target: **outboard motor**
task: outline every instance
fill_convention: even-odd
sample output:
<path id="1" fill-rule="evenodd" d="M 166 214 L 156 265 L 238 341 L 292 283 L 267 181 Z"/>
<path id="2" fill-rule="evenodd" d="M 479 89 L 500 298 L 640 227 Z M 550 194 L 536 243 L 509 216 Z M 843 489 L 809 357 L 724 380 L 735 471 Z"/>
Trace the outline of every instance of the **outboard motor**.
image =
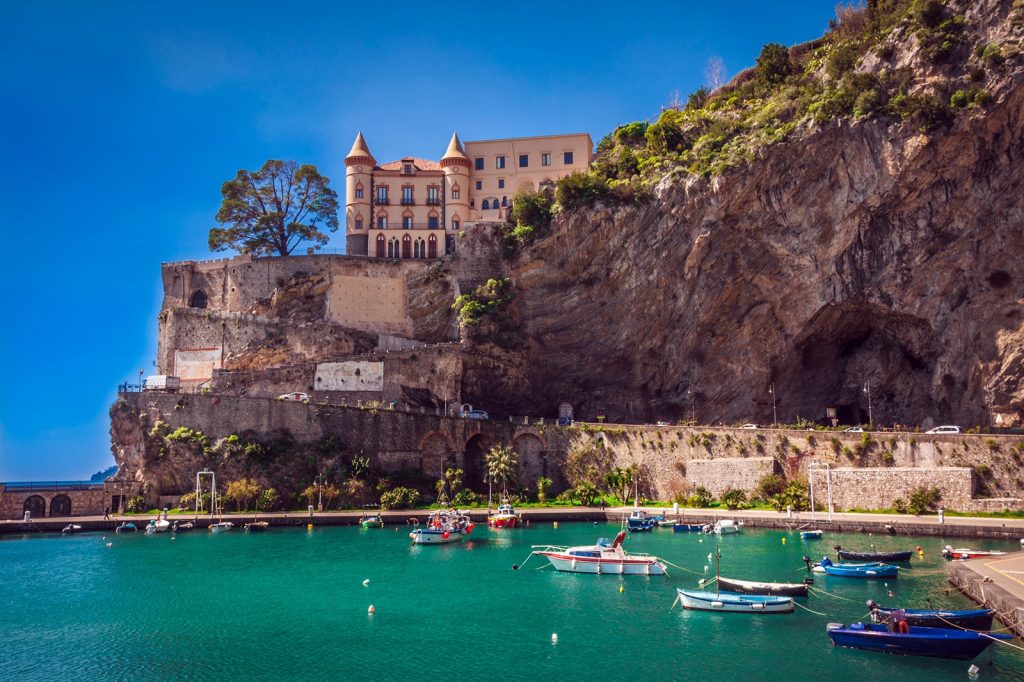
<path id="1" fill-rule="evenodd" d="M 804 555 L 802 559 L 806 565 L 808 571 L 812 571 L 812 565 L 810 556 Z"/>

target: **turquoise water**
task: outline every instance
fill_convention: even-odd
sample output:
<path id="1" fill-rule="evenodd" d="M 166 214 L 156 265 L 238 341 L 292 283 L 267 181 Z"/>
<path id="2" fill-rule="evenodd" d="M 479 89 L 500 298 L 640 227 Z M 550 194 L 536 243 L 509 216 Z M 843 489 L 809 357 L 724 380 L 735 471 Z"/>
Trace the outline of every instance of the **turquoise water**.
<path id="1" fill-rule="evenodd" d="M 970 602 L 956 593 L 946 596 L 945 564 L 938 555 L 944 540 L 831 534 L 825 540 L 804 542 L 795 533 L 751 530 L 721 539 L 723 575 L 745 579 L 799 581 L 802 554 L 819 556 L 837 542 L 850 547 L 908 548 L 921 543 L 927 554 L 899 579 L 885 584 L 816 576 L 816 585 L 844 599 L 814 596 L 802 603 L 822 616 L 798 609 L 794 615 L 723 614 L 670 610 L 677 586 L 694 587 L 698 577 L 673 568 L 669 577 L 575 575 L 555 572 L 536 556 L 518 570 L 534 544 L 587 544 L 616 532 L 617 526 L 560 523 L 501 532 L 478 527 L 469 541 L 444 546 L 412 547 L 405 529 L 362 530 L 351 527 L 271 530 L 264 534 L 192 532 L 178 537 L 101 534 L 0 539 L 0 678 L 121 680 L 402 679 L 430 676 L 462 680 L 536 680 L 568 675 L 611 680 L 630 676 L 653 680 L 895 679 L 901 681 L 967 679 L 968 662 L 898 657 L 833 648 L 825 633 L 826 622 L 846 622 L 864 615 L 868 597 L 886 605 L 970 607 Z M 627 550 L 652 553 L 701 573 L 717 538 L 657 531 L 627 539 Z M 1024 680 L 1024 654 L 996 644 L 974 662 L 982 668 L 980 679 Z M 1009 543 L 974 541 L 970 545 L 1010 549 Z"/>

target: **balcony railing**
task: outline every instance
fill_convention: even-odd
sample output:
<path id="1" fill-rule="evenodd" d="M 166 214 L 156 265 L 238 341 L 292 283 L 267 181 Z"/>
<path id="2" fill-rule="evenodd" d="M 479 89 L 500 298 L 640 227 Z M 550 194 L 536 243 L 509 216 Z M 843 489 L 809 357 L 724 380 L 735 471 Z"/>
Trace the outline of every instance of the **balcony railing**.
<path id="1" fill-rule="evenodd" d="M 401 200 L 401 205 L 406 206 L 414 206 L 415 204 L 415 200 L 411 197 L 403 197 Z"/>
<path id="2" fill-rule="evenodd" d="M 435 226 L 428 223 L 410 223 L 407 225 L 397 220 L 397 222 L 389 222 L 387 226 L 382 228 L 378 225 L 374 225 L 369 229 L 394 231 L 401 230 L 435 230 L 442 231 L 444 228 L 439 221 Z"/>
<path id="3" fill-rule="evenodd" d="M 388 197 L 381 198 L 379 196 L 375 198 L 374 203 L 376 205 L 389 205 L 390 203 Z"/>
<path id="4" fill-rule="evenodd" d="M 426 202 L 426 205 L 431 206 L 439 206 L 440 204 L 440 199 L 438 198 L 429 198 L 429 196 Z"/>

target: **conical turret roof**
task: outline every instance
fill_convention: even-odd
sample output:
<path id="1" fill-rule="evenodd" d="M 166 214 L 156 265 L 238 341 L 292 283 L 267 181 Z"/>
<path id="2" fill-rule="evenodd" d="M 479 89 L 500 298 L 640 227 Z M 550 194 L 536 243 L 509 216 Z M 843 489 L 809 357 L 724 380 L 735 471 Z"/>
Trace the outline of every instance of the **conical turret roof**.
<path id="1" fill-rule="evenodd" d="M 466 155 L 462 144 L 457 134 L 454 132 L 445 154 L 441 160 L 441 166 L 447 166 L 452 164 L 461 165 L 469 165 L 469 159 Z"/>
<path id="2" fill-rule="evenodd" d="M 346 160 L 357 158 L 368 158 L 372 160 L 374 158 L 368 147 L 361 131 L 359 131 L 350 151 L 346 157 Z"/>

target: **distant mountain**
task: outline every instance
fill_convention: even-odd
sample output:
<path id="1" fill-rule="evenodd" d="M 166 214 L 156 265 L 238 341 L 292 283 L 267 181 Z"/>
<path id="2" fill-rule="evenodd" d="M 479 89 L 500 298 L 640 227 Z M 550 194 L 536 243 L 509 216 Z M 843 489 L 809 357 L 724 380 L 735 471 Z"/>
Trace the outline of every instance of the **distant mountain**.
<path id="1" fill-rule="evenodd" d="M 98 472 L 97 472 L 90 477 L 90 482 L 102 482 L 116 473 L 118 469 L 118 465 L 114 465 L 106 469 Z"/>

